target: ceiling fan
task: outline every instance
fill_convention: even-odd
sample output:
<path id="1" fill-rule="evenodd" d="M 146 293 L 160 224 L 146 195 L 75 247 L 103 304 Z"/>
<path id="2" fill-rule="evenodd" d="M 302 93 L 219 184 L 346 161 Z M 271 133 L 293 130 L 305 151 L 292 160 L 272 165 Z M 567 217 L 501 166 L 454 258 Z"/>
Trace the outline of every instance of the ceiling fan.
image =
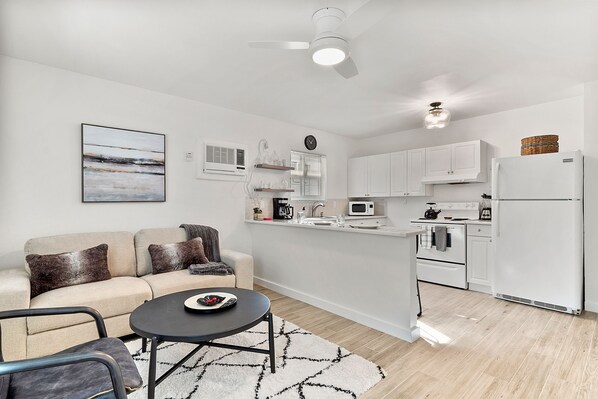
<path id="1" fill-rule="evenodd" d="M 315 35 L 311 42 L 301 41 L 253 41 L 248 43 L 250 47 L 289 50 L 308 50 L 313 61 L 319 65 L 332 66 L 339 74 L 348 79 L 358 75 L 358 68 L 350 55 L 350 41 L 363 33 L 380 20 L 394 7 L 396 0 L 370 0 L 347 17 L 341 9 L 333 7 L 327 7 L 317 10 L 312 17 L 315 28 Z"/>

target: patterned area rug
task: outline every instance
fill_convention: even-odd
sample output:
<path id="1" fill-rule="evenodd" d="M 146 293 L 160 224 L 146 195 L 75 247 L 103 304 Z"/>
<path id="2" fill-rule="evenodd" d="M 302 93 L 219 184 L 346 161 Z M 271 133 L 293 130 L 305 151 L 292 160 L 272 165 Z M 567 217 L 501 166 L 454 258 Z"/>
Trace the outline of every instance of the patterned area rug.
<path id="1" fill-rule="evenodd" d="M 156 388 L 156 398 L 189 399 L 207 398 L 212 399 L 297 399 L 356 398 L 385 377 L 384 371 L 377 365 L 336 345 L 275 316 L 274 325 L 277 369 L 275 374 L 271 374 L 267 355 L 216 348 L 203 348 Z M 162 343 L 158 349 L 158 377 L 193 349 L 195 345 L 180 343 Z M 225 343 L 267 349 L 267 323 L 263 322 L 249 331 L 215 341 Z M 141 339 L 126 344 L 133 355 L 145 383 L 147 382 L 149 352 L 141 354 Z M 145 385 L 142 390 L 134 393 L 128 397 L 134 399 L 147 398 Z"/>

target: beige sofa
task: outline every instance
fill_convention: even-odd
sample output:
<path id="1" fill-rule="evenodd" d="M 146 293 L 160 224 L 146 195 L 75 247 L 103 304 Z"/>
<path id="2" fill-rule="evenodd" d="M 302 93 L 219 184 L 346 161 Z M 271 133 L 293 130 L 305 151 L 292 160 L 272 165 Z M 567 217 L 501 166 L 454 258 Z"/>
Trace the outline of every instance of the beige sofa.
<path id="1" fill-rule="evenodd" d="M 108 244 L 108 265 L 112 278 L 108 280 L 56 289 L 30 299 L 30 286 L 28 268 L 0 271 L 0 310 L 85 305 L 96 309 L 103 315 L 109 335 L 118 337 L 130 334 L 129 317 L 131 312 L 145 301 L 174 292 L 205 287 L 235 287 L 253 289 L 253 258 L 249 255 L 227 250 L 221 250 L 221 259 L 235 270 L 235 275 L 223 276 L 206 276 L 192 275 L 186 270 L 153 275 L 148 248 L 149 244 L 161 244 L 181 242 L 187 239 L 185 231 L 180 228 L 142 229 L 134 235 L 128 232 L 86 233 L 62 235 L 31 239 L 25 245 L 24 254 L 49 254 L 81 250 L 104 243 Z M 6 360 L 29 358 L 50 354 L 82 342 L 97 338 L 97 332 L 94 324 L 86 315 L 71 315 L 8 320 L 2 322 L 2 349 Z"/>

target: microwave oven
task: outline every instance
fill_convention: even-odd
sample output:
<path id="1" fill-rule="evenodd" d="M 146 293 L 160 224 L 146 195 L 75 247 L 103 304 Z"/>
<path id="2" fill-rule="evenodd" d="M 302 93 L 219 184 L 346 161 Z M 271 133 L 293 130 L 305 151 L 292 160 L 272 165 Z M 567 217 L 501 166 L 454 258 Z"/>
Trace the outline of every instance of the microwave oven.
<path id="1" fill-rule="evenodd" d="M 354 216 L 359 216 L 357 215 L 366 216 L 374 216 L 374 202 L 370 201 L 349 201 L 349 215 Z"/>

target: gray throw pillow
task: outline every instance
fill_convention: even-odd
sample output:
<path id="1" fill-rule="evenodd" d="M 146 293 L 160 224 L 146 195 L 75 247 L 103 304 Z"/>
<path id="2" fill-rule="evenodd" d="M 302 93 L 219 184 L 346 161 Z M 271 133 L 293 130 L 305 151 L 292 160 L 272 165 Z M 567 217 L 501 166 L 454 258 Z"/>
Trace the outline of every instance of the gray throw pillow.
<path id="1" fill-rule="evenodd" d="M 202 239 L 199 237 L 184 242 L 169 244 L 150 244 L 148 248 L 152 262 L 152 273 L 156 274 L 180 270 L 188 268 L 191 264 L 204 264 L 209 262 L 204 252 Z"/>
<path id="2" fill-rule="evenodd" d="M 27 255 L 26 260 L 29 265 L 31 272 L 31 298 L 54 289 L 75 285 L 111 279 L 111 275 L 109 271 L 107 258 L 108 244 L 100 244 L 98 246 L 80 251 L 55 254 L 41 255 L 33 254 Z"/>

